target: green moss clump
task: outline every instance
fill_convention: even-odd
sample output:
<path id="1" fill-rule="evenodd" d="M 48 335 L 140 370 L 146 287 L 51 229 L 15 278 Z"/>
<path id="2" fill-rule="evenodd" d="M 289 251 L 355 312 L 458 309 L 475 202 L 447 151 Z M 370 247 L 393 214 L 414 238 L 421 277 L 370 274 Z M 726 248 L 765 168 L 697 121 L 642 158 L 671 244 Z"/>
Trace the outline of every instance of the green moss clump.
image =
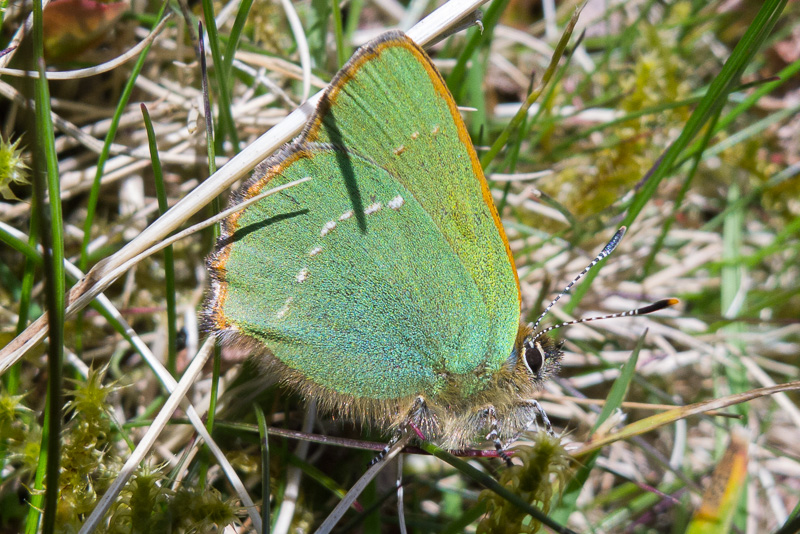
<path id="1" fill-rule="evenodd" d="M 0 138 L 0 195 L 6 200 L 19 200 L 10 187 L 13 184 L 21 184 L 25 185 L 29 184 L 28 177 L 28 167 L 23 158 L 22 151 L 19 147 L 20 139 L 8 142 L 4 139 Z"/>
<path id="2" fill-rule="evenodd" d="M 514 448 L 514 458 L 522 461 L 521 465 L 516 464 L 502 472 L 499 483 L 516 494 L 522 499 L 540 508 L 544 513 L 548 513 L 553 498 L 565 485 L 570 461 L 569 457 L 558 439 L 543 432 L 538 432 L 533 446 L 525 446 Z M 490 490 L 484 490 L 480 495 L 479 500 L 484 501 L 487 507 L 487 514 L 478 525 L 477 533 L 515 534 L 537 532 L 541 525 L 522 510 Z"/>
<path id="3" fill-rule="evenodd" d="M 107 519 L 105 532 L 109 534 L 168 533 L 185 532 L 189 533 L 222 531 L 224 527 L 238 521 L 237 510 L 233 503 L 222 498 L 221 494 L 213 488 L 204 488 L 183 486 L 176 490 L 172 490 L 167 487 L 168 480 L 159 472 L 141 469 L 123 490 L 111 509 Z"/>

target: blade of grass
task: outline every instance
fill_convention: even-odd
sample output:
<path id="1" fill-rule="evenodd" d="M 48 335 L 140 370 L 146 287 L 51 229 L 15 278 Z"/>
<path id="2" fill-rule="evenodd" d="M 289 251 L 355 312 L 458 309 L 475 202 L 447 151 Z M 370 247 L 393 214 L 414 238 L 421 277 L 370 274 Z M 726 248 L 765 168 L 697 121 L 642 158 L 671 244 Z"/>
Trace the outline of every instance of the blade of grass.
<path id="1" fill-rule="evenodd" d="M 774 534 L 796 534 L 800 529 L 800 503 L 799 501 L 786 521 Z"/>
<path id="2" fill-rule="evenodd" d="M 33 41 L 35 69 L 40 75 L 33 81 L 35 104 L 35 127 L 36 135 L 33 182 L 37 203 L 45 208 L 38 211 L 44 255 L 45 295 L 49 330 L 47 400 L 48 426 L 42 437 L 42 448 L 47 453 L 44 503 L 43 532 L 48 534 L 55 531 L 59 496 L 59 484 L 61 453 L 61 435 L 63 400 L 62 382 L 64 350 L 65 300 L 64 248 L 61 197 L 54 129 L 50 117 L 51 113 L 49 87 L 45 74 L 43 43 L 43 8 L 41 0 L 33 0 Z"/>
<path id="3" fill-rule="evenodd" d="M 49 452 L 47 447 L 48 435 L 50 427 L 50 414 L 49 410 L 45 410 L 42 426 L 41 444 L 37 464 L 31 495 L 29 501 L 29 507 L 25 522 L 25 534 L 36 534 L 40 532 L 39 527 L 41 517 L 45 499 L 44 486 L 45 474 L 47 469 Z M 49 405 L 49 398 L 45 397 L 45 405 Z"/>
<path id="4" fill-rule="evenodd" d="M 302 102 L 307 101 L 310 94 L 311 74 L 312 65 L 311 54 L 306 34 L 297 12 L 291 0 L 281 0 L 281 4 L 283 8 L 288 22 L 295 39 L 300 60 L 302 75 Z M 320 65 L 324 64 L 324 54 L 320 61 Z M 318 5 L 315 1 L 312 5 Z M 319 0 L 323 2 L 328 0 Z"/>
<path id="5" fill-rule="evenodd" d="M 254 404 L 253 406 L 257 417 L 261 455 L 261 462 L 262 478 L 261 482 L 262 488 L 262 516 L 263 534 L 269 534 L 271 529 L 270 514 L 270 465 L 269 454 L 268 429 L 263 411 L 258 404 Z"/>
<path id="6" fill-rule="evenodd" d="M 745 302 L 746 290 L 742 285 L 745 265 L 737 261 L 742 255 L 744 212 L 740 209 L 730 211 L 723 222 L 723 247 L 722 258 L 724 262 L 721 272 L 720 298 L 721 315 L 726 318 L 732 320 L 739 316 L 740 311 Z M 721 371 L 722 376 L 718 376 L 716 387 L 718 393 L 726 392 L 741 393 L 748 389 L 747 371 L 734 354 L 730 354 L 732 360 L 725 365 L 717 366 L 717 371 Z M 741 336 L 745 332 L 743 323 L 736 321 L 722 328 L 728 333 L 727 343 L 732 344 L 739 353 L 743 352 L 744 346 Z M 728 204 L 737 202 L 740 194 L 738 184 L 733 183 L 728 189 Z M 735 411 L 746 418 L 749 411 L 747 405 L 737 405 Z"/>
<path id="7" fill-rule="evenodd" d="M 735 394 L 720 398 L 680 407 L 673 410 L 665 411 L 627 425 L 615 433 L 584 443 L 578 450 L 570 451 L 572 455 L 581 460 L 587 455 L 609 444 L 648 432 L 682 418 L 706 413 L 712 410 L 718 410 L 730 406 L 782 392 L 800 390 L 800 381 L 795 381 L 774 386 L 750 390 L 744 393 Z"/>
<path id="8" fill-rule="evenodd" d="M 341 68 L 344 64 L 349 56 L 345 47 L 343 35 L 343 28 L 342 15 L 338 0 L 331 0 L 332 6 L 334 37 L 336 45 L 337 64 L 337 68 Z"/>
<path id="9" fill-rule="evenodd" d="M 358 509 L 359 513 L 348 522 L 340 526 L 338 531 L 345 532 L 381 532 L 381 518 L 379 514 L 380 508 L 396 495 L 394 488 L 378 496 L 369 497 L 365 494 L 373 488 L 376 484 L 370 484 L 362 495 L 364 497 L 360 500 Z M 397 461 L 399 462 L 404 457 L 398 454 Z M 378 518 L 377 525 L 374 521 L 374 518 Z M 406 531 L 400 529 L 401 534 Z M 398 524 L 401 518 L 398 515 Z M 355 504 L 352 508 L 356 509 Z M 364 504 L 368 506 L 360 506 Z"/>
<path id="10" fill-rule="evenodd" d="M 198 47 L 200 59 L 202 88 L 206 125 L 206 136 L 207 158 L 210 176 L 216 171 L 215 156 L 215 135 L 211 110 L 210 95 L 205 57 L 202 22 L 198 26 L 200 38 L 198 42 Z M 206 429 L 209 434 L 213 433 L 218 392 L 221 361 L 221 349 L 219 343 L 214 340 L 214 346 L 212 379 L 208 412 L 206 423 Z M 210 454 L 203 454 L 200 460 L 200 473 L 198 477 L 200 486 L 204 487 L 206 483 Z M 215 197 L 212 201 L 210 207 L 213 215 L 220 212 L 219 198 Z M 219 237 L 219 226 L 215 224 L 211 228 L 212 243 Z"/>
<path id="11" fill-rule="evenodd" d="M 737 509 L 737 505 L 741 505 L 741 497 L 746 494 L 749 439 L 746 432 L 741 427 L 737 427 L 734 432 L 730 433 L 730 440 L 727 449 L 715 468 L 712 477 L 704 494 L 702 503 L 695 513 L 685 534 L 724 534 L 730 532 Z"/>
<path id="12" fill-rule="evenodd" d="M 177 376 L 177 321 L 175 275 L 173 247 L 169 246 L 164 249 L 165 294 L 166 300 L 168 341 L 167 342 L 167 369 L 173 376 Z M 145 104 L 141 104 L 142 112 L 149 145 L 157 199 L 159 206 L 159 212 L 162 216 L 169 209 L 160 160 L 158 156 L 158 149 L 155 134 L 150 116 Z"/>
<path id="13" fill-rule="evenodd" d="M 332 511 L 318 529 L 316 534 L 326 534 L 331 531 L 350 508 L 361 493 L 377 474 L 390 464 L 392 459 L 401 452 L 403 448 L 411 438 L 411 434 L 406 434 L 391 447 L 382 460 L 375 463 L 364 473 Z"/>
<path id="14" fill-rule="evenodd" d="M 209 45 L 212 54 L 213 64 L 215 68 L 215 80 L 219 101 L 218 109 L 219 117 L 218 121 L 219 133 L 216 140 L 218 148 L 222 149 L 222 144 L 227 137 L 232 144 L 234 153 L 238 152 L 239 146 L 238 134 L 233 118 L 229 85 L 226 81 L 227 77 L 226 64 L 221 53 L 221 48 L 212 0 L 203 0 L 202 5 Z M 203 54 L 205 47 L 201 46 L 204 41 L 202 28 L 199 33 L 198 51 Z M 201 61 L 205 61 L 205 57 L 200 57 Z"/>
<path id="15" fill-rule="evenodd" d="M 652 512 L 657 505 L 661 511 L 668 506 L 673 506 L 679 502 L 670 494 L 680 490 L 680 484 L 676 480 L 661 491 L 655 488 L 645 488 L 640 484 L 627 484 L 614 491 L 598 495 L 590 507 L 601 509 L 606 505 L 610 505 L 613 511 L 607 514 L 594 525 L 599 532 L 619 532 L 636 525 L 634 519 Z M 626 502 L 625 506 L 621 507 L 617 506 L 621 502 Z"/>
<path id="16" fill-rule="evenodd" d="M 225 53 L 223 58 L 224 64 L 221 76 L 221 80 L 229 80 L 228 87 L 228 91 L 232 90 L 233 77 L 232 76 L 232 65 L 237 48 L 251 8 L 254 0 L 243 0 L 241 2 L 228 39 L 226 45 Z"/>
<path id="17" fill-rule="evenodd" d="M 86 272 L 89 260 L 88 255 L 89 245 L 91 241 L 93 225 L 100 193 L 101 181 L 120 122 L 133 90 L 135 82 L 143 67 L 152 44 L 152 40 L 144 47 L 139 55 L 121 95 L 111 120 L 96 167 L 95 175 L 90 190 L 86 208 L 87 212 L 83 228 L 83 237 L 78 266 L 81 271 Z M 79 355 L 82 348 L 83 316 L 79 315 L 77 319 L 75 349 Z M 161 21 L 168 3 L 164 1 L 153 25 L 153 31 Z"/>
<path id="18" fill-rule="evenodd" d="M 739 81 L 741 75 L 776 23 L 786 4 L 786 0 L 767 0 L 765 2 L 717 76 L 713 80 L 708 91 L 701 100 L 675 142 L 670 145 L 659 164 L 648 178 L 644 185 L 636 196 L 622 225 L 631 225 L 646 203 L 651 198 L 660 182 L 670 170 L 674 162 L 700 130 L 718 111 L 727 102 L 727 95 Z"/>
<path id="19" fill-rule="evenodd" d="M 471 34 L 464 49 L 459 56 L 456 64 L 453 68 L 451 72 L 446 78 L 446 83 L 455 97 L 456 101 L 462 101 L 464 94 L 464 80 L 466 73 L 466 68 L 468 61 L 475 57 L 476 51 L 478 47 L 489 41 L 488 39 L 494 28 L 499 21 L 501 15 L 507 5 L 509 0 L 494 0 L 486 10 L 482 18 L 483 32 L 476 28 L 470 30 Z"/>
<path id="20" fill-rule="evenodd" d="M 614 382 L 609 392 L 608 396 L 596 421 L 592 428 L 591 434 L 594 434 L 600 427 L 613 413 L 619 409 L 625 399 L 632 380 L 634 376 L 639 355 L 644 343 L 646 332 L 639 339 L 636 346 L 629 359 L 623 366 L 618 377 Z"/>
<path id="21" fill-rule="evenodd" d="M 327 52 L 327 30 L 332 8 L 331 0 L 311 0 L 311 4 L 305 20 L 306 37 L 313 66 L 319 67 L 324 66 Z"/>
<path id="22" fill-rule="evenodd" d="M 753 137 L 758 134 L 773 128 L 778 124 L 788 119 L 793 119 L 800 110 L 800 104 L 775 112 L 743 128 L 711 147 L 701 155 L 703 160 L 718 156 L 722 152 Z M 687 151 L 687 157 L 693 155 L 695 150 Z M 680 161 L 678 167 L 684 162 Z"/>
<path id="23" fill-rule="evenodd" d="M 768 82 L 758 87 L 749 95 L 726 114 L 720 121 L 718 128 L 719 131 L 725 130 L 729 124 L 733 122 L 736 118 L 746 111 L 752 108 L 760 99 L 786 83 L 794 79 L 794 77 L 800 70 L 800 58 L 783 69 L 777 74 L 778 80 Z"/>
<path id="24" fill-rule="evenodd" d="M 364 0 L 352 0 L 349 2 L 348 15 L 344 32 L 345 42 L 353 43 L 353 35 L 358 28 L 361 12 L 364 6 Z M 349 48 L 347 56 L 352 55 Z"/>

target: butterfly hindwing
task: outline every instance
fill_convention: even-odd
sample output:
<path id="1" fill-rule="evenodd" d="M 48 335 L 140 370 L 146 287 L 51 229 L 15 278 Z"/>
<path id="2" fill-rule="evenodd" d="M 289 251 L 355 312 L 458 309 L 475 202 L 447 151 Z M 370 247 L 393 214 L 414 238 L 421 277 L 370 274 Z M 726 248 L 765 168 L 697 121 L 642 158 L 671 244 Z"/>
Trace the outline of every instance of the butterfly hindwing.
<path id="1" fill-rule="evenodd" d="M 354 214 L 347 184 L 340 175 L 339 150 L 321 149 L 293 154 L 270 182 L 270 186 L 311 175 L 311 181 L 267 198 L 242 211 L 232 224 L 224 267 L 225 298 L 220 307 L 226 322 L 245 335 L 263 342 L 280 361 L 304 373 L 311 381 L 344 394 L 380 398 L 397 398 L 437 387 L 436 370 L 442 371 L 439 355 L 463 352 L 483 353 L 490 332 L 487 314 L 478 290 L 428 216 L 408 191 L 384 170 L 350 153 L 348 159 L 365 204 L 366 231 L 362 230 Z M 468 371 L 449 365 L 451 371 Z"/>

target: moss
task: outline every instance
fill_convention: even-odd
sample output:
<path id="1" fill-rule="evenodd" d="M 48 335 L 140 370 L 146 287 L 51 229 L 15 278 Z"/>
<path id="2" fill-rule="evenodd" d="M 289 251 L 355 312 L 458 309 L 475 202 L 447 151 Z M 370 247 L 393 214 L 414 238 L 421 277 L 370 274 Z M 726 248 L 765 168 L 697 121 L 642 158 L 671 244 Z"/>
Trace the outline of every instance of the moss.
<path id="1" fill-rule="evenodd" d="M 515 465 L 503 471 L 499 482 L 505 487 L 527 502 L 537 506 L 546 514 L 549 510 L 554 496 L 564 487 L 568 473 L 569 457 L 561 445 L 559 440 L 543 432 L 538 432 L 533 446 L 522 446 L 514 449 Z M 478 525 L 477 534 L 486 533 L 511 534 L 537 532 L 541 525 L 516 506 L 489 490 L 484 490 L 479 498 L 486 503 L 488 512 Z M 522 464 L 517 464 L 518 459 Z"/>
<path id="2" fill-rule="evenodd" d="M 22 150 L 18 149 L 20 140 L 10 141 L 0 138 L 0 195 L 7 200 L 19 200 L 10 187 L 13 184 L 29 184 L 27 177 L 29 168 L 24 161 L 22 154 Z"/>

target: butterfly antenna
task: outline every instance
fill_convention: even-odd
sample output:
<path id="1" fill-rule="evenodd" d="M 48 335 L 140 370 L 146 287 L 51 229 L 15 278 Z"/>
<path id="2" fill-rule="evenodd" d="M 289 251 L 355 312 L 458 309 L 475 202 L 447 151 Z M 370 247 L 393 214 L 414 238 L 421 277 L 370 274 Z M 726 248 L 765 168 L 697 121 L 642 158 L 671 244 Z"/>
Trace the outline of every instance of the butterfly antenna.
<path id="1" fill-rule="evenodd" d="M 544 310 L 536 321 L 531 327 L 531 330 L 535 332 L 538 326 L 542 320 L 559 300 L 563 296 L 568 293 L 575 284 L 596 265 L 605 258 L 610 255 L 619 244 L 627 229 L 625 226 L 622 225 L 602 250 L 587 267 L 582 270 L 549 304 Z M 556 326 L 559 327 L 567 325 L 565 324 Z M 630 315 L 636 315 L 636 313 L 630 313 Z M 547 331 L 552 330 L 551 326 Z M 593 318 L 589 320 L 598 319 L 599 318 Z M 538 338 L 539 334 L 535 336 Z"/>
<path id="2" fill-rule="evenodd" d="M 671 298 L 661 300 L 643 307 L 635 309 L 603 316 L 598 316 L 579 319 L 566 322 L 548 327 L 535 334 L 532 341 L 534 341 L 551 331 L 566 326 L 594 321 L 606 319 L 619 318 L 649 314 L 666 308 L 674 305 L 678 303 L 678 299 Z"/>

